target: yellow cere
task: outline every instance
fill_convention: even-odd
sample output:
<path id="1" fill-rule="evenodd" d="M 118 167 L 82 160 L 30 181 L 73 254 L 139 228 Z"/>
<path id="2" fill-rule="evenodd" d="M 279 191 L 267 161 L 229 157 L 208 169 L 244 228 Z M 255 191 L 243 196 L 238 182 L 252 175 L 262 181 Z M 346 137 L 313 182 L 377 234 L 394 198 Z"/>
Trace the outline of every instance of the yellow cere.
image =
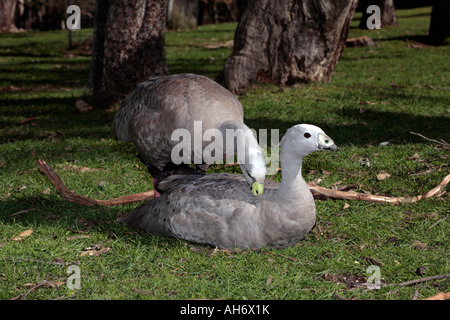
<path id="1" fill-rule="evenodd" d="M 252 191 L 255 196 L 262 195 L 264 192 L 264 184 L 261 184 L 257 182 L 254 182 L 252 185 Z"/>

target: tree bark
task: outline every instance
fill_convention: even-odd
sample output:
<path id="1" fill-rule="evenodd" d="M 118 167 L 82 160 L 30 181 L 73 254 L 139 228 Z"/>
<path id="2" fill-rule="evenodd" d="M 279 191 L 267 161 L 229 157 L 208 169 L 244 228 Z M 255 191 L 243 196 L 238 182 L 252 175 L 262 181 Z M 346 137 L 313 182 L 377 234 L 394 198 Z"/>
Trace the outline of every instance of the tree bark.
<path id="1" fill-rule="evenodd" d="M 442 45 L 450 34 L 450 0 L 434 0 L 431 16 L 430 28 L 429 29 L 428 42 L 433 45 Z"/>
<path id="2" fill-rule="evenodd" d="M 17 28 L 15 24 L 16 10 L 17 0 L 0 0 L 0 33 L 4 33 L 15 32 L 17 31 Z"/>
<path id="3" fill-rule="evenodd" d="M 253 80 L 277 84 L 282 86 L 291 85 L 300 82 L 330 82 L 332 72 L 343 50 L 350 23 L 357 5 L 357 0 L 276 0 L 250 0 L 245 2 L 235 34 L 233 52 L 227 60 L 223 71 L 218 80 L 231 91 L 238 92 Z"/>
<path id="4" fill-rule="evenodd" d="M 202 1 L 196 0 L 169 0 L 168 3 L 167 21 L 167 25 L 169 29 L 182 30 L 189 30 L 196 29 L 198 25 L 197 26 L 199 11 L 199 3 Z"/>
<path id="5" fill-rule="evenodd" d="M 398 22 L 396 16 L 394 0 L 360 0 L 360 7 L 362 11 L 363 15 L 359 27 L 361 29 L 367 29 L 367 20 L 372 14 L 366 12 L 368 6 L 372 5 L 376 5 L 380 7 L 381 15 L 381 27 L 388 26 L 398 26 Z"/>
<path id="6" fill-rule="evenodd" d="M 124 0 L 108 1 L 96 0 L 96 22 L 94 33 L 93 55 L 91 66 L 91 83 L 93 91 L 93 105 L 99 107 L 110 107 L 121 100 L 139 83 L 153 76 L 167 75 L 167 68 L 165 63 L 164 36 L 166 17 L 166 0 L 140 0 L 130 1 Z"/>

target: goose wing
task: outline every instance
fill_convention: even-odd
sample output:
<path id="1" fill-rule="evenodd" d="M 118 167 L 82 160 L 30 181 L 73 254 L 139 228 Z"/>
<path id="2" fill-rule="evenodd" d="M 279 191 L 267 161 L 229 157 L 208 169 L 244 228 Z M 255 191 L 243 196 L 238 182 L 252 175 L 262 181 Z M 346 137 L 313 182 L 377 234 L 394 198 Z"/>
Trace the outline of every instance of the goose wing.
<path id="1" fill-rule="evenodd" d="M 128 216 L 119 219 L 119 222 L 129 227 L 143 229 L 152 234 L 176 237 L 195 242 L 212 244 L 221 247 L 233 247 L 237 242 L 250 243 L 260 237 L 259 214 L 259 202 L 264 201 L 261 197 L 255 198 L 244 178 L 240 175 L 219 173 L 204 175 L 188 175 L 170 176 L 159 184 L 161 191 L 161 196 L 146 202 L 132 211 Z M 274 182 L 269 183 L 269 189 L 275 189 L 278 184 Z"/>

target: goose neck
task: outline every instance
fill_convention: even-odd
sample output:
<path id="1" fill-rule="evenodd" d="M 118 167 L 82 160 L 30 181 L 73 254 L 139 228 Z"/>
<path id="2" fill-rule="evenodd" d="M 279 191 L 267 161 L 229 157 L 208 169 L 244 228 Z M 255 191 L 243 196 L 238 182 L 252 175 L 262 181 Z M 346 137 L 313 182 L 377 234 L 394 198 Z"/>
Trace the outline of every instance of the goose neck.
<path id="1" fill-rule="evenodd" d="M 280 158 L 282 173 L 282 178 L 280 187 L 280 191 L 284 194 L 297 193 L 299 188 L 304 188 L 305 182 L 302 176 L 302 164 L 303 158 L 294 157 L 293 155 L 288 152 L 282 152 Z"/>

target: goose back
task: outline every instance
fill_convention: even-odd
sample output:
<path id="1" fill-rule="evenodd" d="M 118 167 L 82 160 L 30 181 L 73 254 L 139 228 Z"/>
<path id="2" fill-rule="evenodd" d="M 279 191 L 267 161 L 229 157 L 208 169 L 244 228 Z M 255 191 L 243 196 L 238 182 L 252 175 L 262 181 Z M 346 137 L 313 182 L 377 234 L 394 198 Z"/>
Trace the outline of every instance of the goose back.
<path id="1" fill-rule="evenodd" d="M 230 121 L 243 122 L 244 113 L 242 105 L 234 95 L 217 83 L 206 77 L 192 74 L 182 74 L 165 77 L 153 78 L 138 85 L 135 89 L 123 102 L 114 119 L 110 133 L 125 143 L 133 142 L 136 146 L 141 157 L 146 162 L 151 163 L 161 170 L 171 159 L 171 151 L 178 141 L 172 141 L 171 137 L 174 130 L 182 128 L 188 130 L 191 136 L 191 149 L 193 153 L 194 121 L 201 121 L 202 129 L 202 134 L 209 129 L 217 129 L 225 122 Z M 203 141 L 203 149 L 211 142 Z"/>

